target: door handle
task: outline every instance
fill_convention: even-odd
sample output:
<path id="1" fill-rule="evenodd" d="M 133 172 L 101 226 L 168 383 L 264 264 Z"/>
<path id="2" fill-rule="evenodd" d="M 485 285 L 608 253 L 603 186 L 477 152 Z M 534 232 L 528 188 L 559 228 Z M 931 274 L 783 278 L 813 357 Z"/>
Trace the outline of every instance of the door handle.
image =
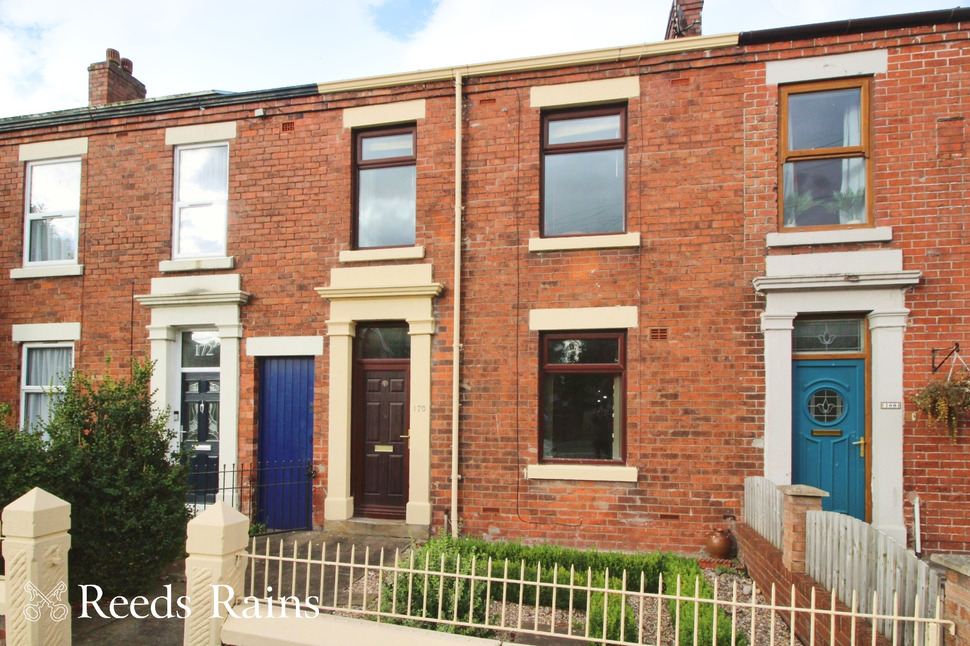
<path id="1" fill-rule="evenodd" d="M 865 452 L 866 440 L 863 436 L 859 441 L 851 443 L 860 447 L 860 457 L 865 457 Z"/>

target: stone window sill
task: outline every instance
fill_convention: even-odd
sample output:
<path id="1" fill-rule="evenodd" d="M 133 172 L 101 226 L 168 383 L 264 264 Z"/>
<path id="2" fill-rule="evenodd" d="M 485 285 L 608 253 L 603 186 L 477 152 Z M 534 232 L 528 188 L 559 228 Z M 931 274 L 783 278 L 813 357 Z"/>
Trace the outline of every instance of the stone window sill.
<path id="1" fill-rule="evenodd" d="M 69 264 L 66 265 L 30 266 L 11 269 L 10 278 L 15 279 L 42 278 L 47 277 L 78 276 L 83 275 L 84 264 Z"/>
<path id="2" fill-rule="evenodd" d="M 640 247 L 640 232 L 622 234 L 598 235 L 545 238 L 530 238 L 529 243 L 529 252 L 560 251 L 592 249 Z"/>
<path id="3" fill-rule="evenodd" d="M 159 271 L 167 273 L 170 272 L 180 272 L 204 270 L 228 270 L 234 268 L 234 257 L 230 257 L 187 259 L 161 261 L 159 264 Z"/>
<path id="4" fill-rule="evenodd" d="M 638 474 L 636 467 L 613 465 L 569 465 L 547 464 L 528 465 L 526 475 L 527 479 L 548 480 L 573 480 L 636 483 Z"/>

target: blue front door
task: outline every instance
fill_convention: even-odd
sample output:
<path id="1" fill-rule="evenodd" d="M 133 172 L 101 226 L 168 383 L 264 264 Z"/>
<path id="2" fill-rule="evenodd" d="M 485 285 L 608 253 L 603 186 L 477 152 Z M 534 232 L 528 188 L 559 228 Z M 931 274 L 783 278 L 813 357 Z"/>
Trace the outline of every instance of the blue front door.
<path id="1" fill-rule="evenodd" d="M 259 424 L 257 477 L 258 483 L 257 501 L 258 519 L 270 530 L 311 528 L 313 401 L 314 357 L 268 357 L 261 360 L 259 376 Z"/>
<path id="2" fill-rule="evenodd" d="M 829 492 L 829 497 L 823 499 L 823 510 L 841 512 L 866 521 L 866 466 L 865 365 L 863 359 L 841 359 L 837 360 L 800 360 L 793 363 L 793 416 L 792 483 L 809 485 Z"/>

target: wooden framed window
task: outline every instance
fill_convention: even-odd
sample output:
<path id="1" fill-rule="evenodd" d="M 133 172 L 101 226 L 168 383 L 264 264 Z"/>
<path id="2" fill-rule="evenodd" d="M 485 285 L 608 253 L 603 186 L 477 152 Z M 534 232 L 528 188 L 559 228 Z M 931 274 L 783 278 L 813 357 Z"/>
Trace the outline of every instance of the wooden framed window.
<path id="1" fill-rule="evenodd" d="M 625 332 L 587 332 L 544 333 L 541 337 L 540 378 L 540 459 L 544 462 L 621 462 L 624 456 L 625 402 Z"/>
<path id="2" fill-rule="evenodd" d="M 549 112 L 542 116 L 542 220 L 540 228 L 542 237 L 625 233 L 626 139 L 626 109 L 623 105 L 603 108 Z"/>
<path id="3" fill-rule="evenodd" d="M 871 78 L 854 78 L 785 86 L 780 87 L 779 178 L 780 191 L 779 208 L 780 228 L 829 228 L 871 226 L 871 127 L 870 112 Z"/>
<path id="4" fill-rule="evenodd" d="M 357 132 L 355 136 L 355 202 L 354 247 L 358 249 L 389 247 L 414 246 L 416 237 L 416 126 L 409 126 Z"/>

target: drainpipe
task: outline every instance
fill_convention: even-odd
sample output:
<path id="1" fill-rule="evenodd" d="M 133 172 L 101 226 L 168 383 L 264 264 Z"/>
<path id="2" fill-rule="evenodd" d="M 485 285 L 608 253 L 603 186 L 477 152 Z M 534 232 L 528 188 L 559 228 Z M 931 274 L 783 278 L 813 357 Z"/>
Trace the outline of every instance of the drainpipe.
<path id="1" fill-rule="evenodd" d="M 451 469 L 451 506 L 450 519 L 452 536 L 457 538 L 459 527 L 458 517 L 459 449 L 460 374 L 461 328 L 460 308 L 461 301 L 462 195 L 462 76 L 460 70 L 455 70 L 455 167 L 454 171 L 455 183 L 454 214 L 455 225 L 454 234 L 453 320 L 452 369 L 452 446 Z"/>
<path id="2" fill-rule="evenodd" d="M 914 505 L 914 517 L 915 551 L 917 556 L 921 556 L 921 525 L 920 502 L 919 495 L 915 496 L 913 503 Z"/>

